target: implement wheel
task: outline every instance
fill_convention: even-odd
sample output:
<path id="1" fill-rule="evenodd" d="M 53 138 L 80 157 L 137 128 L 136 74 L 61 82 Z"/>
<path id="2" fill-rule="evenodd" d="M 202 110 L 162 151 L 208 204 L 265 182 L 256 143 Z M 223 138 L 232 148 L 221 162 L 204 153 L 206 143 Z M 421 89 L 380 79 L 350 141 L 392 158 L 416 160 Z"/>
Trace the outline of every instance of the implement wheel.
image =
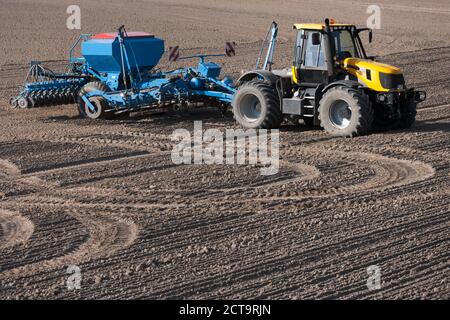
<path id="1" fill-rule="evenodd" d="M 17 101 L 17 106 L 22 109 L 25 109 L 30 107 L 30 102 L 27 97 L 20 97 Z"/>
<path id="2" fill-rule="evenodd" d="M 17 99 L 15 98 L 11 98 L 9 102 L 10 103 L 10 107 L 14 109 L 18 107 Z"/>
<path id="3" fill-rule="evenodd" d="M 80 91 L 78 97 L 78 108 L 79 114 L 83 117 L 91 119 L 98 119 L 103 118 L 103 119 L 111 117 L 111 112 L 108 112 L 109 108 L 108 104 L 105 98 L 99 95 L 88 98 L 89 102 L 95 107 L 92 110 L 85 102 L 82 97 L 88 93 L 95 90 L 99 91 L 103 94 L 111 90 L 108 87 L 102 83 L 98 81 L 94 81 L 86 84 Z"/>
<path id="4" fill-rule="evenodd" d="M 279 127 L 283 119 L 283 117 L 280 106 L 280 101 L 277 89 L 272 85 L 268 83 L 259 81 L 251 81 L 242 85 L 236 93 L 232 103 L 234 116 L 236 120 L 242 127 L 247 128 L 275 129 Z"/>

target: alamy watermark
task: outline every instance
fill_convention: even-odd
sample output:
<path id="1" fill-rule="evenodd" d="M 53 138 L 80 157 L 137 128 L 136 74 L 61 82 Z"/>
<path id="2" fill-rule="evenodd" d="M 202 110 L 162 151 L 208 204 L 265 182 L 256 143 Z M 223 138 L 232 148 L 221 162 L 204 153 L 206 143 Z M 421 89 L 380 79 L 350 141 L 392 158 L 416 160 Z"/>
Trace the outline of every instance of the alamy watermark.
<path id="1" fill-rule="evenodd" d="M 66 273 L 71 275 L 67 278 L 66 284 L 68 290 L 77 290 L 81 289 L 81 283 L 82 279 L 81 268 L 75 265 L 70 265 L 67 269 Z"/>
<path id="2" fill-rule="evenodd" d="M 79 6 L 77 5 L 71 5 L 67 7 L 66 12 L 69 16 L 66 21 L 66 25 L 69 30 L 80 30 L 81 28 L 81 10 Z"/>
<path id="3" fill-rule="evenodd" d="M 209 129 L 203 131 L 202 121 L 195 121 L 193 135 L 188 129 L 178 129 L 173 132 L 171 136 L 172 141 L 177 142 L 172 151 L 171 156 L 173 163 L 178 164 L 195 164 L 218 165 L 226 164 L 229 165 L 235 164 L 242 165 L 246 164 L 253 165 L 261 164 L 260 171 L 261 175 L 273 175 L 279 172 L 279 130 L 251 129 L 226 129 L 224 132 L 218 129 Z"/>
<path id="4" fill-rule="evenodd" d="M 369 276 L 367 280 L 367 288 L 371 291 L 377 290 L 381 289 L 381 270 L 379 266 L 375 265 L 372 265 L 367 268 L 367 273 Z"/>
<path id="5" fill-rule="evenodd" d="M 366 21 L 366 24 L 368 28 L 373 29 L 381 29 L 381 8 L 377 5 L 369 5 L 366 10 L 366 13 L 370 15 L 369 16 Z"/>

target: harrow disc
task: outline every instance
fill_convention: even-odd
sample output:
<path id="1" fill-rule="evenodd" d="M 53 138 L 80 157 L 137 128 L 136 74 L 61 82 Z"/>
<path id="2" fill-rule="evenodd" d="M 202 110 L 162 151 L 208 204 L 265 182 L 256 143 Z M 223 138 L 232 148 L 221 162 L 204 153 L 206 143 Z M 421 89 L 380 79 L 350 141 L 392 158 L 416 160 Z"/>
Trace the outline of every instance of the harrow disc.
<path id="1" fill-rule="evenodd" d="M 18 107 L 17 100 L 16 98 L 11 98 L 9 102 L 10 102 L 11 109 L 12 108 L 14 109 Z"/>
<path id="2" fill-rule="evenodd" d="M 25 109 L 30 107 L 30 102 L 28 98 L 26 97 L 20 97 L 17 101 L 18 107 L 22 109 Z"/>
<path id="3" fill-rule="evenodd" d="M 76 102 L 78 94 L 81 88 L 85 83 L 85 79 L 76 80 L 72 79 L 67 80 L 56 80 L 52 82 L 47 81 L 26 84 L 19 96 L 11 99 L 10 102 L 12 108 L 28 108 L 70 104 Z"/>

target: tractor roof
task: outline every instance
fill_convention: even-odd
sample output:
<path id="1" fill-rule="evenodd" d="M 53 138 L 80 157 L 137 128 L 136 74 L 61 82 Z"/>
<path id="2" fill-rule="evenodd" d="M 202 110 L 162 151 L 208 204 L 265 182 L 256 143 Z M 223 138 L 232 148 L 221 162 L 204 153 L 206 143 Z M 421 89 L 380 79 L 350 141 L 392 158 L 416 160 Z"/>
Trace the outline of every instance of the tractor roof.
<path id="1" fill-rule="evenodd" d="M 325 28 L 325 24 L 323 23 L 319 24 L 311 23 L 302 23 L 298 24 L 294 24 L 293 26 L 293 29 L 298 29 L 317 30 L 324 30 Z M 330 23 L 330 26 L 333 27 L 354 27 L 354 25 L 350 24 Z"/>

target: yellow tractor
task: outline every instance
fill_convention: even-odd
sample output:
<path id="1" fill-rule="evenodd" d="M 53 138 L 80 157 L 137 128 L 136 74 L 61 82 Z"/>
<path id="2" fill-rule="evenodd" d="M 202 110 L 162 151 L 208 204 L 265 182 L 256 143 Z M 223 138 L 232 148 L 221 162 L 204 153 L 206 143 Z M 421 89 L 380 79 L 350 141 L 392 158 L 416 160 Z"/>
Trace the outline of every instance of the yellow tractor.
<path id="1" fill-rule="evenodd" d="M 367 56 L 359 33 L 365 31 L 369 32 L 368 39 L 372 43 L 373 31 L 367 28 L 358 28 L 354 25 L 337 23 L 326 18 L 324 24 L 294 24 L 297 33 L 294 49 L 293 67 L 282 70 L 272 70 L 273 59 L 278 31 L 278 25 L 273 21 L 262 47 L 255 70 L 242 74 L 238 81 L 238 90 L 232 102 L 234 116 L 238 123 L 245 128 L 278 128 L 285 118 L 297 123 L 301 120 L 308 125 L 321 126 L 328 133 L 335 136 L 353 136 L 366 134 L 373 130 L 383 130 L 399 128 L 408 129 L 415 121 L 417 103 L 424 101 L 427 97 L 425 92 L 406 88 L 404 77 L 399 68 L 374 61 L 374 57 Z M 261 58 L 263 51 L 267 46 L 267 53 L 263 63 Z"/>

